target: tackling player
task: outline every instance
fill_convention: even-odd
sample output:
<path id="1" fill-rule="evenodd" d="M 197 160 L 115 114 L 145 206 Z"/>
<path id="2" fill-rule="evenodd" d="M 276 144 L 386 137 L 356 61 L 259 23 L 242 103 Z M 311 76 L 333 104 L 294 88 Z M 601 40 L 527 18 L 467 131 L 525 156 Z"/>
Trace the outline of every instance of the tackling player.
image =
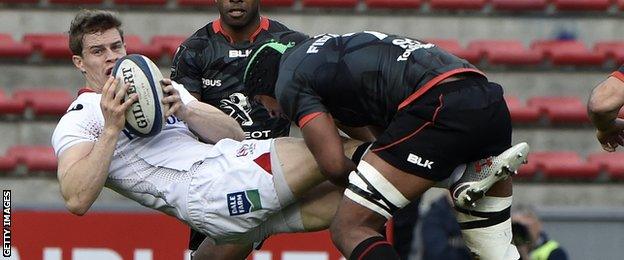
<path id="1" fill-rule="evenodd" d="M 484 74 L 466 61 L 453 56 L 431 44 L 410 38 L 369 31 L 341 35 L 323 34 L 293 47 L 275 42 L 266 43 L 252 52 L 245 75 L 249 96 L 276 110 L 282 108 L 286 115 L 301 128 L 305 141 L 323 172 L 329 179 L 337 183 L 344 181 L 347 174 L 349 183 L 336 217 L 331 226 L 332 238 L 341 252 L 350 259 L 398 259 L 398 255 L 378 232 L 389 217 L 438 182 L 457 176 L 462 176 L 454 185 L 451 192 L 455 200 L 457 215 L 465 241 L 473 253 L 481 259 L 518 259 L 518 252 L 511 242 L 510 208 L 511 204 L 511 180 L 507 179 L 526 158 L 529 146 L 524 143 L 509 149 L 511 141 L 511 122 L 500 85 L 488 81 Z M 344 155 L 336 124 L 370 131 L 378 138 L 357 166 Z"/>
<path id="2" fill-rule="evenodd" d="M 273 39 L 285 43 L 291 42 L 296 43 L 308 38 L 306 35 L 293 31 L 276 21 L 260 16 L 259 11 L 259 0 L 243 0 L 237 1 L 217 0 L 216 5 L 219 12 L 220 18 L 207 24 L 198 30 L 180 46 L 173 60 L 171 71 L 171 78 L 180 83 L 197 99 L 218 108 L 232 117 L 241 125 L 247 139 L 267 139 L 289 135 L 290 123 L 287 119 L 279 117 L 271 117 L 266 109 L 258 103 L 252 100 L 248 100 L 244 93 L 242 79 L 247 57 L 252 48 L 261 44 L 269 39 Z M 189 249 L 194 250 L 193 259 L 201 259 L 203 255 L 207 254 L 206 249 L 197 249 L 206 236 L 194 230 L 190 232 Z"/>
<path id="3" fill-rule="evenodd" d="M 596 136 L 602 147 L 605 151 L 614 152 L 618 146 L 624 146 L 624 119 L 618 117 L 618 113 L 624 105 L 624 66 L 621 66 L 618 70 L 614 72 L 604 81 L 595 87 L 592 92 L 588 101 L 588 113 L 591 120 L 597 130 Z"/>

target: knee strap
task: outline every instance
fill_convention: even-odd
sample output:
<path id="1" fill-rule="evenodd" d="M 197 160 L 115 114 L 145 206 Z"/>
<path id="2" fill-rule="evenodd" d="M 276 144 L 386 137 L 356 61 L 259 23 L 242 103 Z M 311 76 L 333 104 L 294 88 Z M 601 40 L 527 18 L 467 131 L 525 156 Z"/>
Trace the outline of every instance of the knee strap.
<path id="1" fill-rule="evenodd" d="M 378 213 L 389 219 L 395 211 L 407 205 L 410 202 L 386 179 L 373 167 L 365 161 L 361 161 L 358 166 L 356 171 L 351 172 L 349 176 L 349 185 L 345 191 L 344 195 L 355 202 L 373 211 Z"/>

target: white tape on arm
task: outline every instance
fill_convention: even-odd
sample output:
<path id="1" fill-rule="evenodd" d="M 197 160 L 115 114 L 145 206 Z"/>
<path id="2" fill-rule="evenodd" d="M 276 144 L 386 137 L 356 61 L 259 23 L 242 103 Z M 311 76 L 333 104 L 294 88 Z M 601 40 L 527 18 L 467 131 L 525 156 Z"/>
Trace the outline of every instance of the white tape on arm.
<path id="1" fill-rule="evenodd" d="M 186 105 L 191 102 L 193 101 L 197 101 L 197 99 L 192 95 L 190 93 L 183 85 L 178 83 L 174 81 L 171 81 L 174 88 L 175 89 L 179 92 L 180 98 L 183 104 Z"/>

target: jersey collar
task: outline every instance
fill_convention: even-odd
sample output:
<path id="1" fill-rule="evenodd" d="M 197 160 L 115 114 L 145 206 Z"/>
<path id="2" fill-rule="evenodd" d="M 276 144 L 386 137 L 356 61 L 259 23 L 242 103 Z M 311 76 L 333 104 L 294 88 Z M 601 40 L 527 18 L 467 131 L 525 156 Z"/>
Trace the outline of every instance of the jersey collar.
<path id="1" fill-rule="evenodd" d="M 250 37 L 249 40 L 252 43 L 262 30 L 266 30 L 265 31 L 269 29 L 269 22 L 268 18 L 264 17 L 261 17 L 260 25 L 259 26 Z M 223 35 L 230 43 L 234 43 L 232 39 L 222 27 L 220 19 L 216 19 L 212 24 L 212 28 L 214 33 L 219 33 Z"/>
<path id="2" fill-rule="evenodd" d="M 78 96 L 79 96 L 84 93 L 86 93 L 95 92 L 95 91 L 89 88 L 85 87 L 81 88 L 78 91 L 77 97 Z"/>

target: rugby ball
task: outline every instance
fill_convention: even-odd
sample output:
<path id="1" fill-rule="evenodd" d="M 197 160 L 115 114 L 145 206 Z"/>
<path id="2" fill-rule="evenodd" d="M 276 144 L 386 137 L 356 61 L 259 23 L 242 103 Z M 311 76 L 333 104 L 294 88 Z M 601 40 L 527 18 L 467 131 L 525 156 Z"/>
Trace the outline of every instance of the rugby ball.
<path id="1" fill-rule="evenodd" d="M 165 121 L 164 116 L 167 108 L 162 104 L 163 92 L 160 82 L 163 78 L 162 74 L 156 65 L 148 58 L 142 55 L 136 54 L 132 54 L 123 57 L 117 61 L 112 71 L 112 75 L 119 79 L 120 85 L 125 84 L 130 85 L 126 93 L 124 100 L 128 98 L 132 93 L 137 93 L 139 97 L 126 111 L 126 119 L 125 128 L 134 135 L 141 137 L 149 137 L 158 134 L 161 130 Z"/>

